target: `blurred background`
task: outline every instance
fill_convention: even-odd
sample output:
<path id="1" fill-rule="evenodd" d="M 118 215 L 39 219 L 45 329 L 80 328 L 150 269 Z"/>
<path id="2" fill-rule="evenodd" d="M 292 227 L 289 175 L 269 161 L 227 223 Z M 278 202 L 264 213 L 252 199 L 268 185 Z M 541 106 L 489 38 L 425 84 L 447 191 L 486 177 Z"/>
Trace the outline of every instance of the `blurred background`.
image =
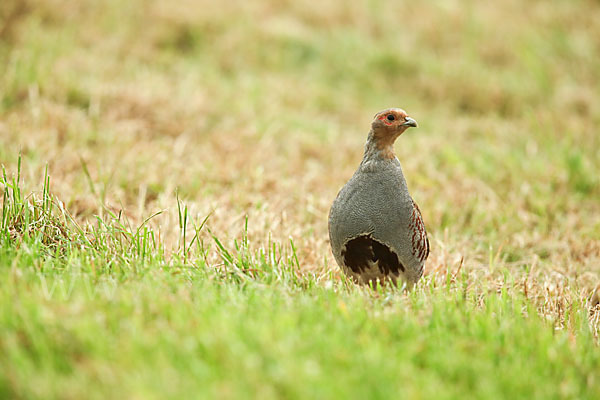
<path id="1" fill-rule="evenodd" d="M 275 0 L 253 1 L 131 0 L 2 0 L 0 7 L 0 163 L 13 172 L 22 153 L 24 185 L 38 191 L 45 166 L 49 166 L 52 190 L 82 222 L 104 213 L 103 206 L 122 211 L 137 224 L 157 210 L 168 210 L 153 221 L 167 239 L 177 237 L 175 190 L 198 218 L 212 213 L 208 223 L 215 232 L 232 238 L 238 235 L 248 214 L 251 237 L 256 241 L 295 239 L 303 268 L 321 270 L 332 263 L 327 240 L 327 213 L 333 198 L 358 165 L 372 116 L 381 109 L 400 106 L 419 122 L 419 127 L 402 136 L 395 146 L 413 196 L 420 206 L 434 248 L 426 273 L 465 261 L 465 268 L 476 276 L 491 257 L 517 273 L 533 263 L 589 283 L 597 278 L 600 266 L 600 135 L 600 2 L 591 0 L 519 1 L 409 1 Z"/>

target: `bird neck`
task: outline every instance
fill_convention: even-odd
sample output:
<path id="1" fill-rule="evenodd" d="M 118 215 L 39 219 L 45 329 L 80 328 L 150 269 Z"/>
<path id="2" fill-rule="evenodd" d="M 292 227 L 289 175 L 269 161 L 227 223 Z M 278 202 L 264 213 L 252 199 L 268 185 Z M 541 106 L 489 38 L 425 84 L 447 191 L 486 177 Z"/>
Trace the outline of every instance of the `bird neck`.
<path id="1" fill-rule="evenodd" d="M 377 135 L 372 129 L 369 133 L 365 147 L 363 162 L 367 161 L 384 160 L 393 160 L 396 158 L 393 146 L 396 137 L 389 137 L 391 136 L 384 137 Z"/>

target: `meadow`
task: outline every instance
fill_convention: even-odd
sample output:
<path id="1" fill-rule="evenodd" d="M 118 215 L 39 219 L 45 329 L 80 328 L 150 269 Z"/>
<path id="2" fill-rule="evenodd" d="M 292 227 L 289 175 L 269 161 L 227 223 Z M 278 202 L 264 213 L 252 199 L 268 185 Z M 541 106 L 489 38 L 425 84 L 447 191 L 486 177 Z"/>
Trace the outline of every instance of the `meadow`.
<path id="1" fill-rule="evenodd" d="M 262 1 L 152 0 L 2 0 L 0 12 L 0 399 L 191 398 L 528 398 L 600 399 L 600 134 L 600 2 L 589 0 L 391 2 L 382 0 Z M 327 216 L 332 200 L 359 164 L 372 115 L 388 107 L 402 107 L 420 123 L 397 140 L 395 148 L 412 194 L 421 209 L 432 247 L 423 278 L 413 290 L 360 287 L 343 278 L 328 247 Z"/>

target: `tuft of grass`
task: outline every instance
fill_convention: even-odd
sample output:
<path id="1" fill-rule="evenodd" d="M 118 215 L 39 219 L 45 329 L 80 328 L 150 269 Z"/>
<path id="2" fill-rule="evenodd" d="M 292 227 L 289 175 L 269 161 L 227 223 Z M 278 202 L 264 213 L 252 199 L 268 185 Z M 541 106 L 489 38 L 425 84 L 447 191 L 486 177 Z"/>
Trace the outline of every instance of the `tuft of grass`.
<path id="1" fill-rule="evenodd" d="M 40 248 L 49 255 L 58 256 L 63 255 L 76 240 L 68 229 L 64 208 L 57 212 L 55 202 L 49 191 L 50 185 L 50 178 L 46 169 L 42 191 L 37 197 L 34 193 L 26 197 L 22 192 L 20 183 L 21 177 L 21 157 L 19 157 L 16 176 L 12 180 L 8 178 L 5 168 L 2 165 L 2 175 L 0 179 L 0 183 L 3 187 L 2 198 L 2 208 L 0 216 L 0 238 L 2 244 L 19 247 L 23 243 L 31 242 L 41 244 Z"/>

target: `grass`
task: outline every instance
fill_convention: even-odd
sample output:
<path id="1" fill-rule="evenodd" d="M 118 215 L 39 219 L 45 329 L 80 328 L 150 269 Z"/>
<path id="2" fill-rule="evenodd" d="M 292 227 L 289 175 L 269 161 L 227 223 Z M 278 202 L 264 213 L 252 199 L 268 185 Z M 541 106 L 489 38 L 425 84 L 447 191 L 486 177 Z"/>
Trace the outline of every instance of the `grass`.
<path id="1" fill-rule="evenodd" d="M 348 8 L 338 0 L 324 0 L 317 8 L 308 2 L 229 2 L 227 7 L 203 1 L 120 1 L 8 0 L 0 4 L 0 193 L 2 200 L 0 238 L 0 398 L 177 398 L 186 397 L 253 398 L 387 398 L 401 395 L 408 398 L 597 398 L 600 393 L 599 368 L 600 197 L 599 84 L 600 7 L 593 1 L 534 1 L 524 13 L 521 2 L 402 2 L 358 1 Z M 357 287 L 342 277 L 328 249 L 326 219 L 331 200 L 359 163 L 369 122 L 375 111 L 392 106 L 404 107 L 421 127 L 400 137 L 396 149 L 412 193 L 423 214 L 433 248 L 422 280 L 412 292 Z"/>

